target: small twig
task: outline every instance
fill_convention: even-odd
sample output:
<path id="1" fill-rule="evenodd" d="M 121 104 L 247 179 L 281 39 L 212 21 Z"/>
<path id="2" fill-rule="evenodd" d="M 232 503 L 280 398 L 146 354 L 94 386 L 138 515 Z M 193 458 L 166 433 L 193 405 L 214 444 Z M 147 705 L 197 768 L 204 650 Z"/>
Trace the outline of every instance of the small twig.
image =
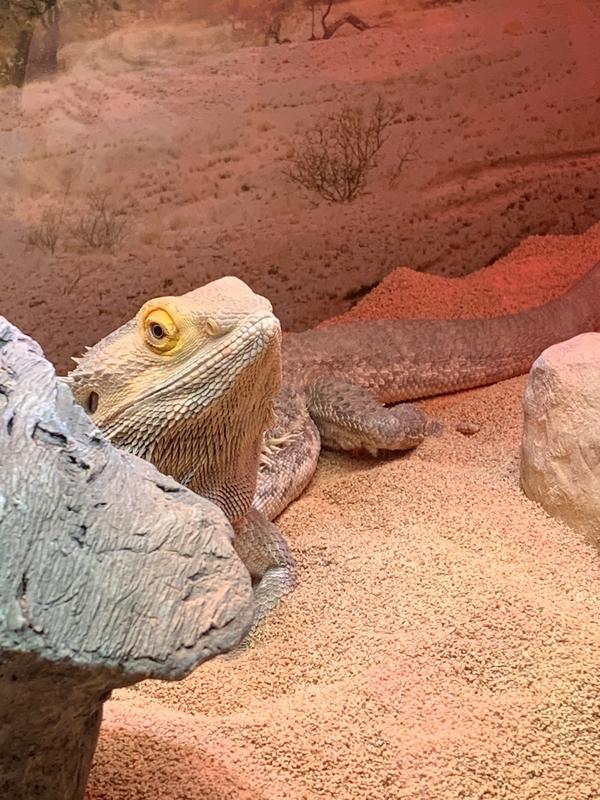
<path id="1" fill-rule="evenodd" d="M 390 169 L 388 173 L 388 189 L 396 189 L 400 175 L 406 164 L 414 159 L 415 155 L 414 144 L 417 136 L 413 134 L 406 147 L 403 151 L 398 150 L 398 160 L 395 166 Z"/>

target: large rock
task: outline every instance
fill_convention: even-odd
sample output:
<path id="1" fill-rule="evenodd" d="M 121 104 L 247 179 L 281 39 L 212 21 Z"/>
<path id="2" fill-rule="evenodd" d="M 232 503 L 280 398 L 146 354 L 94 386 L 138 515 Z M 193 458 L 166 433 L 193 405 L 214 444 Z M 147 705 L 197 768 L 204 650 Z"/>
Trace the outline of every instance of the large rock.
<path id="1" fill-rule="evenodd" d="M 235 646 L 251 625 L 253 605 L 250 577 L 232 547 L 232 529 L 220 509 L 158 472 L 150 463 L 112 448 L 74 401 L 68 388 L 57 382 L 53 368 L 44 358 L 38 345 L 0 317 L 0 797 L 12 800 L 81 800 L 98 735 L 103 703 L 113 689 L 147 678 L 180 679 L 202 662 Z"/>
<path id="2" fill-rule="evenodd" d="M 521 485 L 527 495 L 542 505 L 548 512 L 584 534 L 592 542 L 600 545 L 600 333 L 586 333 L 551 347 L 544 351 L 531 368 L 524 398 L 524 427 L 521 451 Z"/>

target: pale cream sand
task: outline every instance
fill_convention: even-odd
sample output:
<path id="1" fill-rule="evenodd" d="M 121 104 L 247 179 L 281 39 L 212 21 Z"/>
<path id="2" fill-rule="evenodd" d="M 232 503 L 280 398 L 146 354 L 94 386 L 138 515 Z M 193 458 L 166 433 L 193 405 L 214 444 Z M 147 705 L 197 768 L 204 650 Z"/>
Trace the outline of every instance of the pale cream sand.
<path id="1" fill-rule="evenodd" d="M 301 567 L 297 588 L 260 629 L 252 648 L 238 660 L 210 662 L 180 684 L 149 682 L 117 693 L 108 704 L 89 786 L 89 800 L 284 800 L 330 798 L 371 800 L 477 798 L 577 800 L 600 797 L 600 623 L 600 566 L 597 553 L 572 531 L 551 519 L 520 492 L 518 477 L 523 376 L 495 386 L 428 401 L 422 405 L 446 425 L 443 436 L 430 439 L 410 455 L 377 460 L 326 453 L 310 489 L 279 520 Z M 376 317 L 378 310 L 392 308 L 400 315 L 426 310 L 430 314 L 497 312 L 498 288 L 508 309 L 537 304 L 563 288 L 600 258 L 600 225 L 584 236 L 533 238 L 497 265 L 466 279 L 444 280 L 404 271 L 390 278 L 361 306 Z M 470 438 L 455 431 L 456 424 L 467 421 L 482 427 Z M 474 306 L 454 302 L 467 295 Z"/>

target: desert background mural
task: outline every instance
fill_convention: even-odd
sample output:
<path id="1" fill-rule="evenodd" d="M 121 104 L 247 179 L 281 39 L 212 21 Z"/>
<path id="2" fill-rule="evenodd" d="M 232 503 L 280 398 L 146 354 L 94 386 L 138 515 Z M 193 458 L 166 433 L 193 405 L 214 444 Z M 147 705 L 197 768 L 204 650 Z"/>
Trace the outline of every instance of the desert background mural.
<path id="1" fill-rule="evenodd" d="M 457 0 L 314 0 L 113 0 L 5 0 L 0 6 L 0 313 L 37 340 L 61 375 L 70 368 L 71 358 L 132 317 L 148 297 L 183 293 L 221 276 L 235 274 L 269 299 L 287 332 L 353 318 L 495 316 L 540 304 L 559 295 L 600 259 L 600 6 L 593 0 Z M 180 684 L 149 682 L 118 692 L 108 704 L 88 791 L 89 800 L 309 799 L 590 798 L 598 796 L 600 567 L 593 549 L 522 496 L 517 483 L 523 377 L 487 388 L 422 403 L 446 428 L 410 456 L 382 460 L 328 453 L 306 495 L 279 519 L 300 564 L 300 586 L 263 625 L 251 649 L 236 660 L 210 662 Z M 335 172 L 340 152 L 352 169 Z"/>
<path id="2" fill-rule="evenodd" d="M 592 2 L 527 3 L 516 15 L 501 2 L 428 3 L 367 0 L 335 5 L 331 17 L 353 12 L 373 27 L 361 32 L 346 24 L 329 40 L 310 41 L 310 10 L 296 8 L 282 23 L 286 44 L 265 46 L 260 17 L 249 25 L 223 18 L 225 3 L 156 4 L 131 10 L 78 3 L 73 35 L 85 32 L 86 40 L 66 41 L 57 53 L 57 75 L 3 90 L 0 160 L 3 295 L 6 314 L 37 337 L 62 370 L 72 356 L 129 317 L 146 297 L 185 291 L 233 271 L 272 299 L 285 328 L 297 330 L 344 311 L 394 268 L 404 265 L 428 274 L 461 275 L 488 266 L 530 234 L 581 232 L 594 222 L 598 203 L 598 120 L 600 112 L 596 42 L 597 9 Z M 379 98 L 385 115 L 382 146 L 366 169 L 364 184 L 352 202 L 332 202 L 286 177 L 317 125 L 332 124 L 345 109 L 363 114 L 363 127 L 372 122 Z M 105 212 L 115 227 L 106 240 L 86 241 L 85 231 L 73 232 L 82 221 L 89 226 Z M 49 226 L 57 240 L 50 246 L 38 241 Z M 63 24 L 68 32 L 69 7 L 63 8 Z M 45 31 L 38 23 L 34 38 Z"/>

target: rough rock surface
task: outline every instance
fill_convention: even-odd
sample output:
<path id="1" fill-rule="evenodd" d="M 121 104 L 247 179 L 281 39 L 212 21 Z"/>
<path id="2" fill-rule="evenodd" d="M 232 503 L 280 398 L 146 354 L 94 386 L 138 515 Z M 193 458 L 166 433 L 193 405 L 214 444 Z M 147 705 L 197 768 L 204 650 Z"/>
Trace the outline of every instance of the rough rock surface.
<path id="1" fill-rule="evenodd" d="M 12 800 L 78 800 L 82 798 L 98 734 L 103 704 L 113 688 L 132 684 L 145 678 L 179 679 L 208 658 L 235 646 L 250 624 L 252 598 L 250 579 L 231 544 L 231 529 L 220 509 L 164 476 L 145 461 L 116 450 L 100 434 L 43 357 L 39 346 L 0 316 L 0 797 Z"/>
<path id="2" fill-rule="evenodd" d="M 524 398 L 524 424 L 520 468 L 521 484 L 527 495 L 539 503 L 551 514 L 577 530 L 585 533 L 592 542 L 600 545 L 600 333 L 586 333 L 551 347 L 544 351 L 531 368 Z"/>

